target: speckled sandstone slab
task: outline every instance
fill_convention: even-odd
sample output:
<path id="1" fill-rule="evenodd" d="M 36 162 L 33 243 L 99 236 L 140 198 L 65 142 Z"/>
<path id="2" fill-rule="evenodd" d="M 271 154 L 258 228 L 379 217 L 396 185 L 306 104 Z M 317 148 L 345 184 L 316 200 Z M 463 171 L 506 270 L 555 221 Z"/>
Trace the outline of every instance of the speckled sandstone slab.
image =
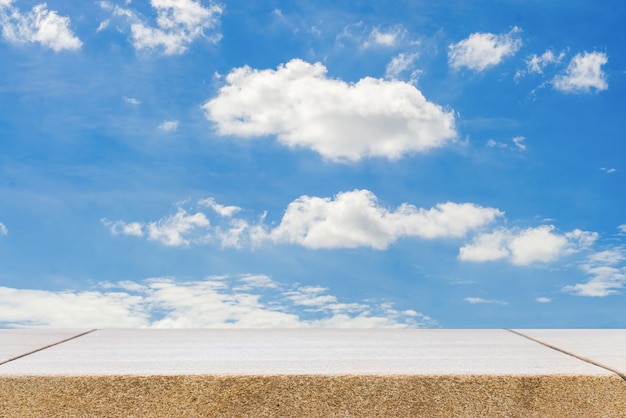
<path id="1" fill-rule="evenodd" d="M 357 417 L 626 417 L 626 381 L 611 371 L 506 330 L 268 330 L 98 330 L 0 365 L 0 417 Z"/>

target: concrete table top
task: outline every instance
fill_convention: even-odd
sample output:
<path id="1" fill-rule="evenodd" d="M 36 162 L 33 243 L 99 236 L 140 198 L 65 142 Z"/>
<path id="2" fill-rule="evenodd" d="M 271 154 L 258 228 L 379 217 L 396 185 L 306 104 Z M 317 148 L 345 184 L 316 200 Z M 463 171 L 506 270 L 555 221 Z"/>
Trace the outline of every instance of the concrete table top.
<path id="1" fill-rule="evenodd" d="M 267 329 L 245 330 L 99 330 L 37 352 L 0 366 L 0 375 L 169 375 L 180 374 L 247 375 L 308 374 L 345 375 L 349 374 L 392 375 L 406 374 L 417 375 L 611 375 L 610 371 L 555 350 L 505 330 L 409 330 Z"/>
<path id="2" fill-rule="evenodd" d="M 40 329 L 0 329 L 0 364 L 20 356 L 49 347 L 50 346 L 81 335 L 89 330 L 82 329 L 70 330 Z"/>
<path id="3" fill-rule="evenodd" d="M 562 329 L 551 330 L 547 329 L 528 329 L 524 330 L 514 330 L 537 341 L 564 351 L 593 363 L 603 366 L 626 377 L 626 330 L 620 329 L 578 329 L 574 330 Z"/>

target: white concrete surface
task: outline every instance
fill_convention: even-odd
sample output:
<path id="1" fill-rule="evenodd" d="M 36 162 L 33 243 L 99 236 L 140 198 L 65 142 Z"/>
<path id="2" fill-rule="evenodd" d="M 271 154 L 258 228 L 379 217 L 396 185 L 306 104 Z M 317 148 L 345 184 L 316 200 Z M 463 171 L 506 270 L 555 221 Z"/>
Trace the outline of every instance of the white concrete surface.
<path id="1" fill-rule="evenodd" d="M 562 329 L 553 330 L 547 329 L 520 329 L 515 331 L 535 339 L 551 346 L 553 346 L 579 357 L 587 359 L 616 371 L 626 376 L 626 329 L 578 329 L 574 330 Z"/>
<path id="2" fill-rule="evenodd" d="M 85 329 L 6 329 L 0 329 L 0 364 L 14 358 L 65 340 L 89 331 Z"/>
<path id="3" fill-rule="evenodd" d="M 505 330 L 420 330 L 258 329 L 254 330 L 99 330 L 0 366 L 0 375 L 139 375 L 208 374 L 231 375 L 321 374 L 396 375 L 400 374 L 423 375 L 582 375 L 605 376 L 613 373 Z"/>

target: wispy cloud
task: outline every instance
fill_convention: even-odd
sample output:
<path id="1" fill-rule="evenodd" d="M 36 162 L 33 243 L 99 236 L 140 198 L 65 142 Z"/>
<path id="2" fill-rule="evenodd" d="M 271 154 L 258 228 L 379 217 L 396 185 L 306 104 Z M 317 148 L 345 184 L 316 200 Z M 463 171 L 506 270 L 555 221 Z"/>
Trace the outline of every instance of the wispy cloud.
<path id="1" fill-rule="evenodd" d="M 601 167 L 600 170 L 609 174 L 615 173 L 617 170 L 618 169 L 612 168 Z"/>
<path id="2" fill-rule="evenodd" d="M 367 40 L 362 45 L 366 48 L 376 46 L 394 47 L 394 46 L 398 45 L 407 34 L 407 30 L 401 25 L 396 25 L 388 28 L 374 27 L 370 33 Z"/>
<path id="3" fill-rule="evenodd" d="M 416 237 L 426 239 L 463 237 L 469 232 L 492 222 L 504 214 L 497 209 L 479 206 L 471 203 L 443 203 L 429 209 L 418 208 L 406 202 L 392 211 L 381 205 L 375 195 L 367 190 L 355 190 L 338 194 L 331 198 L 302 196 L 289 204 L 279 224 L 272 228 L 263 223 L 265 213 L 254 222 L 232 216 L 239 211 L 239 207 L 218 205 L 212 198 L 200 200 L 199 205 L 210 207 L 220 215 L 216 225 L 211 225 L 208 217 L 201 210 L 191 216 L 185 209 L 179 207 L 177 214 L 163 218 L 155 222 L 131 222 L 102 220 L 103 224 L 110 228 L 112 234 L 143 236 L 170 246 L 181 246 L 196 243 L 220 242 L 225 247 L 255 246 L 267 242 L 294 244 L 315 249 L 370 247 L 383 250 L 401 237 Z"/>
<path id="4" fill-rule="evenodd" d="M 513 142 L 512 146 L 519 151 L 526 151 L 526 145 L 524 142 L 526 138 L 523 136 L 517 136 L 511 139 L 512 144 Z M 510 149 L 512 148 L 509 143 L 498 142 L 493 139 L 489 139 L 486 144 L 488 148 L 495 148 Z"/>
<path id="5" fill-rule="evenodd" d="M 177 129 L 179 125 L 179 121 L 177 120 L 166 120 L 157 127 L 161 130 L 168 132 L 177 130 Z"/>
<path id="6" fill-rule="evenodd" d="M 410 83 L 415 85 L 422 71 L 415 69 L 415 62 L 420 55 L 417 53 L 401 53 L 391 59 L 386 67 L 385 78 L 395 80 L 400 79 L 401 75 L 404 73 L 410 72 Z"/>
<path id="7" fill-rule="evenodd" d="M 608 296 L 614 294 L 619 294 L 621 289 L 626 285 L 626 247 L 618 246 L 613 248 L 595 253 L 591 255 L 582 263 L 580 267 L 589 280 L 585 283 L 581 283 L 564 287 L 563 291 L 581 296 L 602 297 Z M 626 229 L 621 225 L 620 230 Z"/>
<path id="8" fill-rule="evenodd" d="M 70 28 L 70 19 L 64 16 L 60 16 L 56 11 L 47 10 L 46 2 L 35 6 L 29 11 L 23 14 L 17 7 L 14 7 L 11 0 L 0 1 L 0 26 L 2 26 L 2 34 L 4 38 L 10 42 L 18 44 L 23 43 L 37 43 L 50 48 L 57 52 L 64 50 L 77 50 L 82 46 L 82 42 L 74 34 Z"/>
<path id="9" fill-rule="evenodd" d="M 608 58 L 605 53 L 595 52 L 584 52 L 576 55 L 570 62 L 563 74 L 557 76 L 552 80 L 552 84 L 556 90 L 566 93 L 588 93 L 593 90 L 598 91 L 602 91 L 607 89 L 608 85 L 602 66 L 608 62 Z"/>
<path id="10" fill-rule="evenodd" d="M 455 140 L 454 113 L 426 100 L 420 91 L 408 83 L 369 78 L 364 78 L 353 84 L 326 77 L 326 69 L 321 63 L 311 64 L 297 58 L 273 70 L 256 70 L 246 66 L 233 69 L 226 77 L 226 85 L 220 88 L 216 97 L 204 104 L 207 119 L 215 122 L 218 134 L 246 137 L 258 137 L 275 134 L 279 141 L 287 146 L 310 148 L 328 159 L 336 161 L 356 161 L 366 157 L 383 157 L 395 159 L 409 153 L 422 152 L 443 146 Z"/>
<path id="11" fill-rule="evenodd" d="M 491 304 L 506 305 L 509 303 L 502 301 L 489 299 L 485 299 L 478 297 L 467 297 L 463 299 L 470 304 Z"/>
<path id="12" fill-rule="evenodd" d="M 551 225 L 542 225 L 542 226 L 523 229 L 513 229 L 499 228 L 492 232 L 478 235 L 474 238 L 473 242 L 462 247 L 459 251 L 459 259 L 463 261 L 482 262 L 500 260 L 505 260 L 518 265 L 526 265 L 538 262 L 542 263 L 554 261 L 563 256 L 577 252 L 590 247 L 598 238 L 598 233 L 578 230 L 578 229 L 562 234 L 555 231 L 555 227 Z"/>
<path id="13" fill-rule="evenodd" d="M 544 70 L 547 66 L 552 65 L 560 64 L 565 57 L 565 51 L 561 51 L 558 55 L 555 55 L 553 51 L 547 49 L 543 54 L 539 55 L 533 54 L 526 59 L 527 66 L 525 70 L 518 71 L 515 76 L 516 79 L 524 76 L 528 74 L 543 74 Z"/>
<path id="14" fill-rule="evenodd" d="M 391 304 L 370 302 L 348 303 L 340 302 L 324 288 L 314 287 L 286 286 L 264 275 L 241 275 L 237 276 L 212 276 L 202 280 L 182 281 L 169 277 L 153 278 L 138 282 L 129 281 L 100 283 L 91 290 L 79 291 L 66 290 L 62 291 L 23 289 L 0 287 L 0 327 L 98 328 L 301 328 L 322 327 L 377 328 L 386 327 L 399 328 L 433 326 L 436 322 L 427 316 L 412 310 L 397 311 Z"/>
<path id="15" fill-rule="evenodd" d="M 151 5 L 157 15 L 154 26 L 146 22 L 144 18 L 131 9 L 121 7 L 108 1 L 99 2 L 102 8 L 111 12 L 113 16 L 122 17 L 130 22 L 130 28 L 134 47 L 139 50 L 145 49 L 162 51 L 166 55 L 182 54 L 188 49 L 189 45 L 197 39 L 202 38 L 213 43 L 218 43 L 222 36 L 218 29 L 220 24 L 220 18 L 223 11 L 223 6 L 214 2 L 205 7 L 200 2 L 192 0 L 150 0 Z"/>
<path id="16" fill-rule="evenodd" d="M 363 49 L 374 48 L 393 48 L 398 46 L 404 42 L 408 35 L 408 31 L 403 25 L 381 26 L 375 26 L 373 27 L 366 25 L 362 22 L 347 25 L 342 32 L 337 37 L 338 44 L 343 46 L 344 42 L 358 45 L 358 47 Z"/>
<path id="17" fill-rule="evenodd" d="M 521 31 L 518 27 L 514 27 L 509 33 L 497 35 L 492 33 L 476 33 L 472 34 L 467 38 L 449 46 L 448 57 L 449 63 L 453 68 L 458 69 L 465 67 L 472 70 L 480 72 L 498 64 L 505 58 L 513 55 L 522 47 L 522 42 L 517 34 Z"/>
<path id="18" fill-rule="evenodd" d="M 549 303 L 553 300 L 551 298 L 545 297 L 539 297 L 535 299 L 537 301 L 535 302 L 544 303 Z"/>
<path id="19" fill-rule="evenodd" d="M 1 221 L 0 223 L 0 235 L 7 235 L 8 233 L 8 229 Z"/>
<path id="20" fill-rule="evenodd" d="M 135 98 L 129 97 L 124 96 L 123 98 L 126 103 L 136 106 L 142 103 L 141 102 L 141 101 Z"/>

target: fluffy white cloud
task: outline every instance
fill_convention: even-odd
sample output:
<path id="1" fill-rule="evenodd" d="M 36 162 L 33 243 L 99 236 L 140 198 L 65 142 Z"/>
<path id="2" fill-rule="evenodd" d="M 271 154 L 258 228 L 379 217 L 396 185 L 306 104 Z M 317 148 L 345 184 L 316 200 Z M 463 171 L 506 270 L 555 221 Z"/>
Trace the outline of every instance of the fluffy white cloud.
<path id="1" fill-rule="evenodd" d="M 472 34 L 467 38 L 449 46 L 448 59 L 451 66 L 457 69 L 465 67 L 479 72 L 498 64 L 505 58 L 513 55 L 521 48 L 522 42 L 517 35 L 521 30 L 515 26 L 509 33 L 497 35 L 490 33 L 476 33 Z"/>
<path id="2" fill-rule="evenodd" d="M 507 305 L 508 303 L 503 301 L 487 299 L 485 299 L 477 297 L 467 297 L 463 300 L 471 304 L 492 304 Z"/>
<path id="3" fill-rule="evenodd" d="M 113 16 L 122 17 L 129 20 L 133 44 L 136 49 L 153 49 L 162 50 L 165 55 L 183 54 L 192 42 L 199 38 L 203 38 L 213 43 L 218 43 L 222 36 L 217 29 L 220 23 L 219 19 L 223 11 L 222 5 L 211 3 L 205 7 L 201 2 L 193 0 L 151 0 L 151 5 L 157 14 L 156 26 L 149 25 L 133 11 L 105 1 L 99 2 L 102 8 L 111 12 Z"/>
<path id="4" fill-rule="evenodd" d="M 585 283 L 581 283 L 564 287 L 563 290 L 580 296 L 603 297 L 613 294 L 618 294 L 622 288 L 626 285 L 626 250 L 622 247 L 617 247 L 611 249 L 595 253 L 588 257 L 581 266 L 582 271 L 588 276 L 589 280 Z"/>
<path id="5" fill-rule="evenodd" d="M 420 91 L 408 83 L 370 78 L 365 78 L 353 84 L 326 77 L 326 67 L 319 63 L 311 64 L 297 58 L 274 70 L 256 70 L 246 66 L 234 69 L 226 76 L 226 85 L 221 88 L 216 96 L 205 104 L 206 117 L 215 123 L 219 134 L 246 137 L 277 135 L 279 141 L 291 147 L 299 146 L 309 148 L 332 160 L 355 161 L 365 157 L 379 156 L 394 159 L 408 153 L 425 151 L 443 146 L 455 139 L 454 113 L 426 100 Z"/>
<path id="6" fill-rule="evenodd" d="M 459 252 L 459 259 L 465 261 L 479 262 L 492 261 L 504 259 L 518 265 L 526 265 L 537 262 L 551 262 L 565 255 L 579 251 L 592 245 L 598 237 L 598 233 L 582 231 L 577 229 L 564 234 L 556 233 L 553 225 L 545 225 L 537 227 L 524 229 L 497 229 L 493 232 L 478 235 L 474 238 L 473 242 L 462 247 Z"/>
<path id="7" fill-rule="evenodd" d="M 8 233 L 8 229 L 4 224 L 0 222 L 0 235 L 7 235 Z"/>
<path id="8" fill-rule="evenodd" d="M 161 123 L 158 127 L 159 129 L 168 132 L 177 130 L 179 124 L 179 120 L 168 120 Z"/>
<path id="9" fill-rule="evenodd" d="M 310 248 L 343 248 L 368 247 L 383 250 L 398 239 L 404 237 L 416 237 L 428 239 L 441 238 L 458 238 L 493 221 L 504 214 L 499 209 L 482 207 L 471 203 L 443 203 L 429 209 L 418 208 L 405 202 L 393 211 L 380 205 L 376 196 L 368 190 L 356 190 L 337 194 L 332 198 L 302 196 L 289 204 L 279 224 L 272 229 L 264 223 L 265 213 L 256 222 L 233 216 L 241 209 L 235 206 L 218 205 L 213 198 L 199 200 L 199 205 L 211 208 L 220 216 L 213 226 L 204 213 L 199 211 L 192 216 L 179 206 L 177 213 L 154 222 L 131 222 L 102 220 L 103 224 L 108 227 L 113 235 L 124 235 L 143 236 L 170 246 L 181 246 L 197 243 L 219 242 L 224 247 L 256 246 L 268 241 L 295 244 Z"/>
<path id="10" fill-rule="evenodd" d="M 0 24 L 2 28 L 3 37 L 10 42 L 15 43 L 37 43 L 50 48 L 57 52 L 63 50 L 75 50 L 80 48 L 82 43 L 73 33 L 70 28 L 70 18 L 63 16 L 59 16 L 56 11 L 47 10 L 46 2 L 35 6 L 29 12 L 23 13 L 17 8 L 12 6 L 12 1 L 5 0 L 0 2 Z"/>
<path id="11" fill-rule="evenodd" d="M 619 231 L 623 233 L 626 233 L 626 224 L 625 224 L 618 226 Z"/>
<path id="12" fill-rule="evenodd" d="M 495 208 L 486 208 L 469 203 L 460 204 L 451 202 L 439 204 L 435 207 L 427 210 L 406 203 L 393 210 L 389 210 L 380 205 L 375 195 L 367 190 L 356 190 L 337 194 L 334 198 L 326 198 L 303 196 L 290 203 L 279 225 L 269 233 L 269 237 L 276 242 L 295 243 L 310 248 L 350 248 L 366 246 L 378 249 L 384 249 L 401 237 L 441 238 L 461 237 L 471 230 L 478 228 L 493 221 L 504 214 Z"/>
<path id="13" fill-rule="evenodd" d="M 306 287 L 285 286 L 264 275 L 245 275 L 234 277 L 211 277 L 196 281 L 178 281 L 172 278 L 154 278 L 139 282 L 126 281 L 114 283 L 101 283 L 92 291 L 50 291 L 0 287 L 0 326 L 5 327 L 98 328 L 261 328 L 291 327 L 397 327 L 401 328 L 434 325 L 433 319 L 412 310 L 396 311 L 390 304 L 358 303 L 339 304 L 336 297 L 327 293 L 327 289 L 317 288 L 313 295 L 319 299 L 308 305 L 306 295 L 311 295 L 311 289 Z M 315 310 L 305 308 L 315 306 Z"/>
<path id="14" fill-rule="evenodd" d="M 553 300 L 551 298 L 545 297 L 540 297 L 536 298 L 536 301 L 540 303 L 549 303 Z"/>
<path id="15" fill-rule="evenodd" d="M 608 58 L 606 54 L 598 52 L 584 52 L 576 55 L 570 62 L 564 74 L 556 76 L 552 82 L 555 89 L 566 93 L 587 93 L 594 89 L 597 91 L 607 90 L 608 86 L 605 75 L 601 67 L 608 62 Z"/>

